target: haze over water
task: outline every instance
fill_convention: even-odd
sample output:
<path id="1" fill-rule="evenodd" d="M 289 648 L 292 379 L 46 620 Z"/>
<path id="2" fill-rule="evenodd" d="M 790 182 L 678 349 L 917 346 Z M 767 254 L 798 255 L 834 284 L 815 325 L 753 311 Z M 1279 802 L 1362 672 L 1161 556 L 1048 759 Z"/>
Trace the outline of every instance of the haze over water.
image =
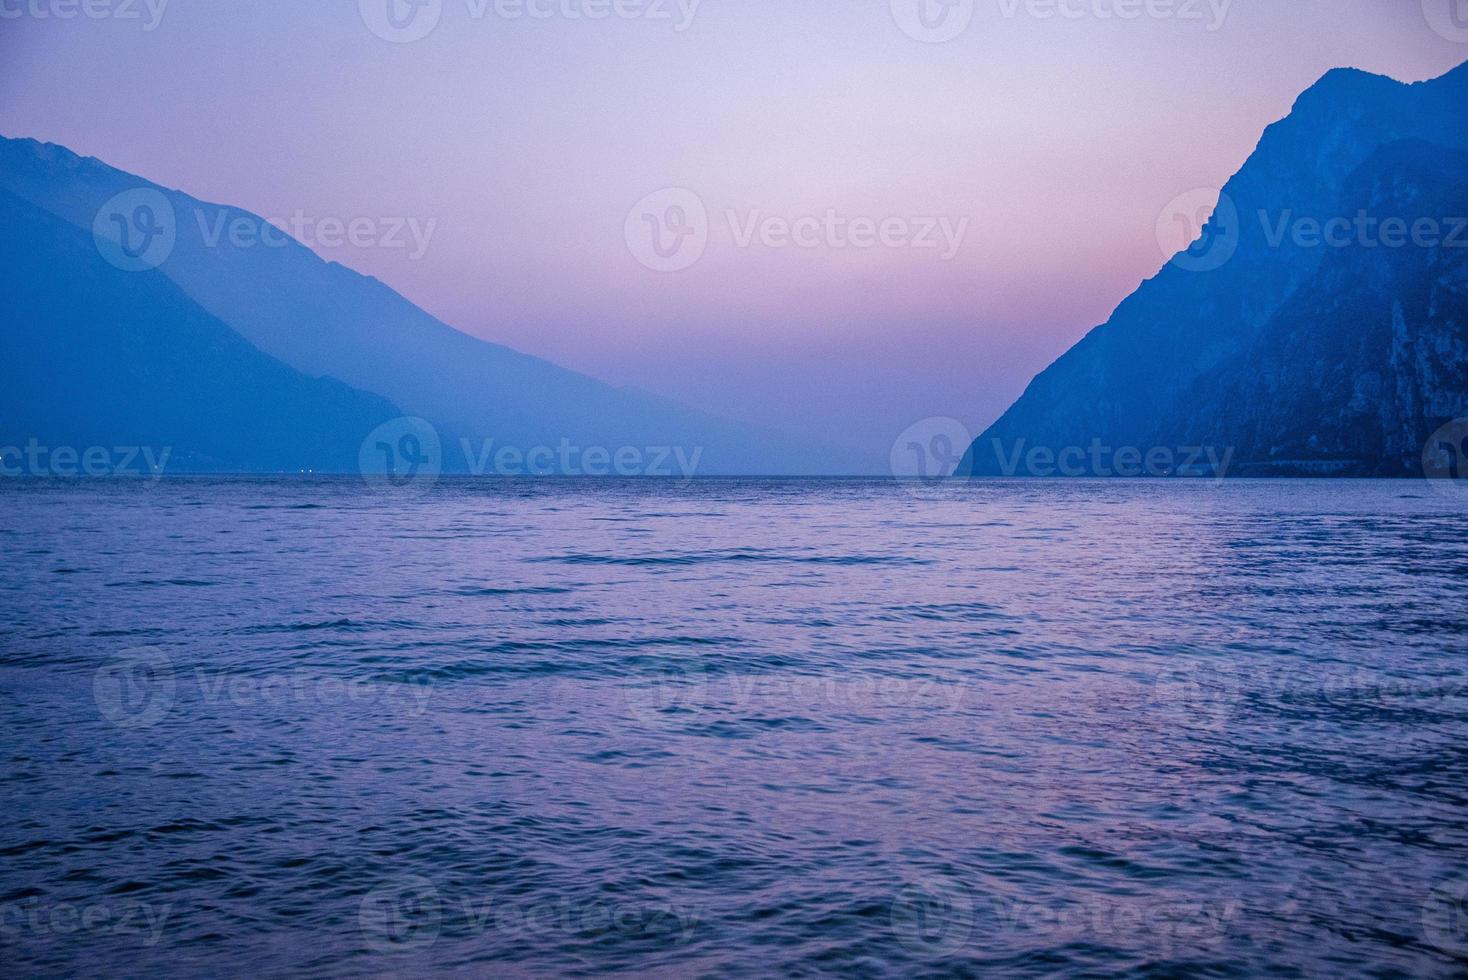
<path id="1" fill-rule="evenodd" d="M 533 976 L 630 970 L 682 975 L 994 972 L 1023 976 L 1309 973 L 1451 976 L 1468 950 L 1462 919 L 1439 915 L 1468 853 L 1468 716 L 1463 591 L 1468 549 L 1461 499 L 1419 482 L 986 482 L 922 489 L 868 481 L 449 481 L 415 493 L 374 493 L 353 479 L 0 482 L 0 593 L 12 597 L 0 649 L 3 824 L 0 828 L 0 940 L 9 970 L 40 975 L 443 974 L 467 969 Z"/>

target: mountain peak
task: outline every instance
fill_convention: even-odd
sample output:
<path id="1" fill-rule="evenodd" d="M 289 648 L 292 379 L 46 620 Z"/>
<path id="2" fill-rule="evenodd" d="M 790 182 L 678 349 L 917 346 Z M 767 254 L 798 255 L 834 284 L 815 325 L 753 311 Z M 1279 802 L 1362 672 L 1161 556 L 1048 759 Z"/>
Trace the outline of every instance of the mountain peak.
<path id="1" fill-rule="evenodd" d="M 1352 66 L 1342 66 L 1329 69 L 1308 90 L 1328 86 L 1362 83 L 1369 79 L 1378 79 L 1398 84 L 1395 79 Z"/>
<path id="2" fill-rule="evenodd" d="M 1255 214 L 1288 223 L 1291 215 L 1321 222 L 1366 212 L 1378 222 L 1462 215 L 1462 153 L 1468 150 L 1468 65 L 1413 86 L 1357 69 L 1332 69 L 1300 96 L 1291 115 L 1267 128 L 1257 147 L 1224 189 L 1241 219 L 1238 241 L 1212 265 L 1171 263 L 1122 302 L 1113 316 L 1034 379 L 1019 400 L 975 442 L 968 459 L 977 475 L 1009 472 L 1012 448 L 1111 446 L 1211 445 L 1238 448 L 1240 465 L 1251 460 L 1268 469 L 1279 447 L 1294 447 L 1281 459 L 1300 460 L 1333 444 L 1354 473 L 1403 475 L 1411 471 L 1412 453 L 1468 389 L 1459 307 L 1412 301 L 1436 295 L 1428 284 L 1447 276 L 1458 290 L 1465 270 L 1449 260 L 1461 261 L 1461 249 L 1325 248 L 1271 236 L 1241 217 Z M 1332 388 L 1319 379 L 1360 378 L 1386 394 Z M 1374 414 L 1356 411 L 1362 398 L 1376 407 Z M 1401 300 L 1402 312 L 1394 322 L 1392 300 Z M 1268 345 L 1270 369 L 1258 367 Z M 1397 320 L 1412 329 L 1391 333 Z"/>
<path id="3" fill-rule="evenodd" d="M 1297 98 L 1293 108 L 1294 112 L 1308 111 L 1317 106 L 1333 107 L 1376 97 L 1385 97 L 1405 87 L 1403 83 L 1389 77 L 1350 67 L 1337 67 L 1326 72 Z"/>
<path id="4" fill-rule="evenodd" d="M 1325 99 L 1333 103 L 1374 96 L 1385 96 L 1400 90 L 1422 86 L 1442 89 L 1468 85 L 1468 60 L 1436 77 L 1408 84 L 1387 76 L 1352 67 L 1339 67 L 1328 70 L 1298 97 L 1295 104 L 1297 109 Z"/>
<path id="5" fill-rule="evenodd" d="M 29 153 L 38 158 L 50 161 L 56 161 L 67 162 L 81 159 L 78 155 L 66 147 L 59 144 L 38 140 L 30 137 L 7 137 L 0 133 L 0 144 L 11 144 L 19 151 Z"/>
<path id="6" fill-rule="evenodd" d="M 0 162 L 7 166 L 19 162 L 34 161 L 44 172 L 58 175 L 69 172 L 85 171 L 89 168 L 103 166 L 96 158 L 82 156 L 63 145 L 27 137 L 10 137 L 0 134 Z"/>

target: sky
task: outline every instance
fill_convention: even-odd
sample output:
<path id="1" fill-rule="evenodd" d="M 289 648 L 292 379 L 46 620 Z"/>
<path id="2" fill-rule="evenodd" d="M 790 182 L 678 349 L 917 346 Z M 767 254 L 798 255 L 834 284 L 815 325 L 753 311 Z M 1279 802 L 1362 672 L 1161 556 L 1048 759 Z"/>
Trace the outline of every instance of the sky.
<path id="1" fill-rule="evenodd" d="M 0 0 L 0 133 L 57 142 L 170 187 L 287 222 L 321 255 L 380 278 L 452 326 L 620 385 L 634 386 L 732 417 L 881 453 L 910 425 L 933 416 L 956 418 L 976 435 L 1041 371 L 1165 262 L 1157 218 L 1181 194 L 1220 187 L 1300 93 L 1329 68 L 1350 65 L 1411 82 L 1439 75 L 1468 58 L 1468 0 L 235 0 Z M 329 219 L 360 223 L 357 241 L 332 242 Z"/>

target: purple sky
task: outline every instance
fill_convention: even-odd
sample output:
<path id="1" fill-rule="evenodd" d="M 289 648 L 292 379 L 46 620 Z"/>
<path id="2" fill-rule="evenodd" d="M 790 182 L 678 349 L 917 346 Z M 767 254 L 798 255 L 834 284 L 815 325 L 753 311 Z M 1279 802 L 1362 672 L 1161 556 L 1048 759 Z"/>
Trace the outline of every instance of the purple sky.
<path id="1" fill-rule="evenodd" d="M 1165 261 L 1154 230 L 1159 213 L 1180 193 L 1221 184 L 1243 161 L 1263 129 L 1327 68 L 1348 64 L 1411 81 L 1437 75 L 1468 58 L 1468 40 L 1438 34 L 1423 11 L 1445 0 L 975 0 L 970 25 L 946 44 L 920 43 L 901 29 L 888 0 L 702 0 L 681 31 L 691 0 L 656 0 L 667 18 L 636 14 L 632 0 L 603 19 L 567 17 L 615 0 L 497 0 L 542 3 L 551 17 L 508 17 L 495 0 L 443 0 L 436 28 L 411 44 L 379 38 L 356 0 L 168 0 L 155 24 L 146 0 L 0 0 L 0 56 L 0 133 L 55 141 L 208 200 L 233 203 L 268 216 L 436 220 L 426 252 L 357 244 L 317 251 L 384 280 L 454 326 L 620 384 L 635 385 L 725 414 L 880 450 L 914 420 L 946 414 L 980 430 L 1044 367 Z M 945 260 L 942 248 L 740 245 L 737 227 L 754 217 L 900 218 L 914 234 L 929 217 L 968 221 L 958 254 Z M 633 203 L 667 186 L 693 190 L 709 212 L 707 250 L 683 271 L 654 272 L 638 262 L 623 233 Z M 139 17 L 40 17 L 72 3 Z M 1058 3 L 1074 16 L 1043 16 Z"/>

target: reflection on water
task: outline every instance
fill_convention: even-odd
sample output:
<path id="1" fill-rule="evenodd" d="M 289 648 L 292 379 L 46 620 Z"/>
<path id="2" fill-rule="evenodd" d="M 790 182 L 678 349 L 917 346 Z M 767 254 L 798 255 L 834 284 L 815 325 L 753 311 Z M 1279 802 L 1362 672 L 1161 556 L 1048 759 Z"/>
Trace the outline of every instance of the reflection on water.
<path id="1" fill-rule="evenodd" d="M 1411 482 L 979 483 L 918 492 L 864 481 L 445 482 L 411 496 L 374 492 L 352 480 L 0 483 L 0 583 L 9 622 L 1 644 L 0 946 L 18 974 L 440 973 L 887 974 L 995 970 L 1008 975 L 1454 973 L 1468 956 L 1468 742 L 1468 524 L 1461 501 Z"/>

